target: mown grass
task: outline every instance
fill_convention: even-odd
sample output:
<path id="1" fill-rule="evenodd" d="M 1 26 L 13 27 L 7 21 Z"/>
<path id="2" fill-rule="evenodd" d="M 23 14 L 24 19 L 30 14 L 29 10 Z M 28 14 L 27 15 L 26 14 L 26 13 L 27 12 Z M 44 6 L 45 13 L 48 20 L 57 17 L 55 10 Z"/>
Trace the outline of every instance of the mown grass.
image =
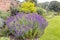
<path id="1" fill-rule="evenodd" d="M 40 39 L 41 40 L 60 40 L 60 16 L 57 16 L 55 17 L 50 20 L 49 21 L 48 27 L 46 29 L 43 35 Z"/>

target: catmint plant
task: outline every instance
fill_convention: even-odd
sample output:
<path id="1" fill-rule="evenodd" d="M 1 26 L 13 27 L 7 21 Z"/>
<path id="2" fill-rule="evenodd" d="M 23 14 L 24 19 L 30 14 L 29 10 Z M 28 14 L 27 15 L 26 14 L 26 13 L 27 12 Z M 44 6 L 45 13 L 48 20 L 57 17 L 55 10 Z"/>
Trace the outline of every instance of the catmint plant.
<path id="1" fill-rule="evenodd" d="M 48 23 L 47 22 L 43 17 L 35 13 L 29 14 L 20 13 L 20 14 L 15 15 L 17 16 L 12 16 L 6 20 L 6 24 L 11 34 L 15 36 L 16 37 L 26 39 L 26 38 L 29 39 L 35 38 L 39 37 L 42 33 L 43 29 L 44 30 Z"/>

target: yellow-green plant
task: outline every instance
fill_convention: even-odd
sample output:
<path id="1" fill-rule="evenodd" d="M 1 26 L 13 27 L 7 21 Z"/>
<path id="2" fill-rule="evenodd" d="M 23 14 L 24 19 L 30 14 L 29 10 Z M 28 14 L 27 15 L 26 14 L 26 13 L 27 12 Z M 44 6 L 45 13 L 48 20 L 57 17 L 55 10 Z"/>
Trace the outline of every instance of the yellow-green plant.
<path id="1" fill-rule="evenodd" d="M 20 12 L 29 13 L 37 12 L 36 11 L 36 9 L 35 4 L 29 1 L 23 3 L 22 4 L 18 9 Z"/>
<path id="2" fill-rule="evenodd" d="M 0 40 L 11 40 L 7 37 L 0 37 Z"/>
<path id="3" fill-rule="evenodd" d="M 0 10 L 0 18 L 4 19 L 5 21 L 11 14 L 5 11 Z"/>

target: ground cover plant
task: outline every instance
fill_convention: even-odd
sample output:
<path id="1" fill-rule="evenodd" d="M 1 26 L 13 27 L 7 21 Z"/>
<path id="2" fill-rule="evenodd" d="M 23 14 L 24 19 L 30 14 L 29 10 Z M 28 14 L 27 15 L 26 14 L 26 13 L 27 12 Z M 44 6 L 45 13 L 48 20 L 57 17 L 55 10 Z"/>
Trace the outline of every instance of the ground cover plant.
<path id="1" fill-rule="evenodd" d="M 5 11 L 0 10 L 0 18 L 4 19 L 5 21 L 9 16 L 10 18 L 10 13 L 9 13 Z"/>

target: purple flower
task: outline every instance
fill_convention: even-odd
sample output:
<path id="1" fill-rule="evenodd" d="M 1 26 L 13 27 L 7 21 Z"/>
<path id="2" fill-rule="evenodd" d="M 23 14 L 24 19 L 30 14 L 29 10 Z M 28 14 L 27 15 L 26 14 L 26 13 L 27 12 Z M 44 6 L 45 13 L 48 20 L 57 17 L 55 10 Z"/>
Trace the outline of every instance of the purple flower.
<path id="1" fill-rule="evenodd" d="M 16 33 L 11 33 L 17 37 L 18 35 L 18 37 L 23 35 L 23 34 L 31 29 L 35 29 L 34 28 L 37 24 L 37 28 L 41 29 L 45 29 L 45 28 L 48 24 L 46 20 L 41 16 L 37 14 L 33 13 L 34 14 L 29 14 L 20 13 L 20 14 L 15 15 L 17 16 L 13 16 L 9 18 L 6 20 L 6 24 L 7 26 L 10 30 L 11 32 L 12 30 Z"/>

